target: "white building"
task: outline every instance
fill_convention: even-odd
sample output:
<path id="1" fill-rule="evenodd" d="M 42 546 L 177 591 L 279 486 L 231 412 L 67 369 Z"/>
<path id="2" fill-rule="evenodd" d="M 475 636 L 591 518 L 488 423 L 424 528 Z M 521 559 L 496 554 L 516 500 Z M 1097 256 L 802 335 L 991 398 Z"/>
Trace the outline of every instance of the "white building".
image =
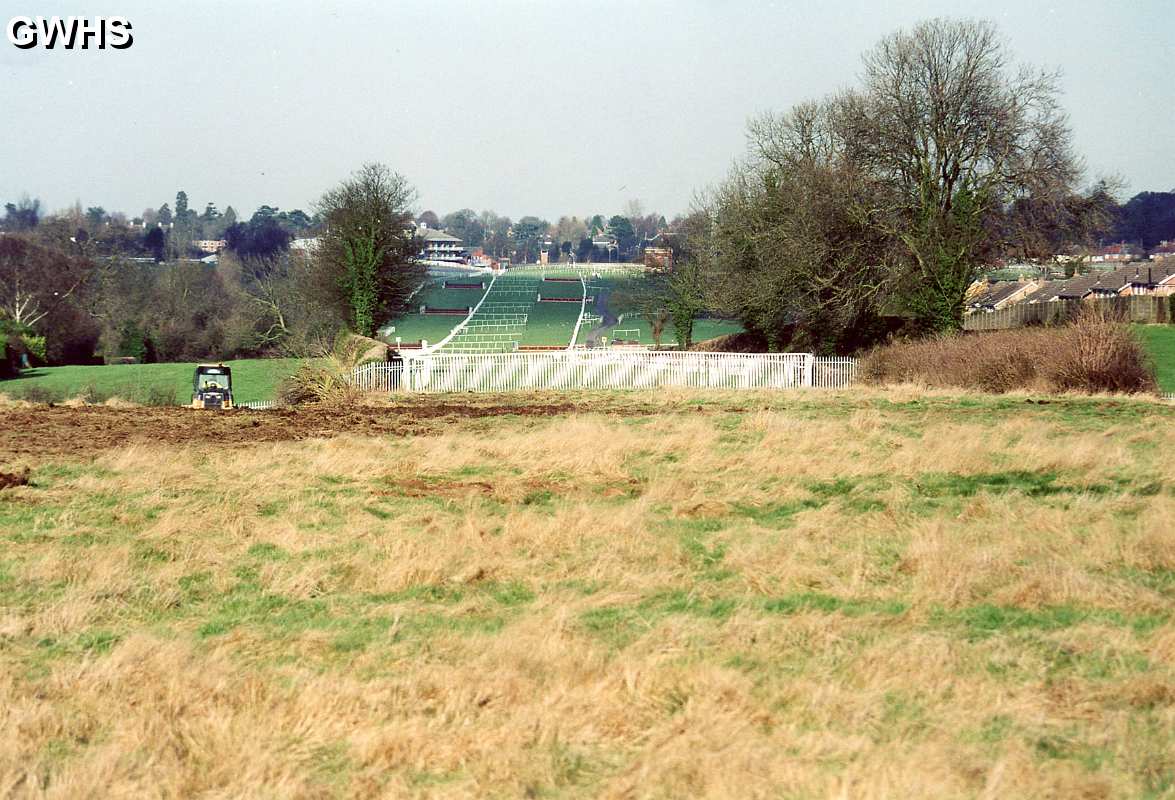
<path id="1" fill-rule="evenodd" d="M 464 263 L 466 256 L 463 240 L 439 230 L 429 228 L 422 226 L 417 232 L 418 237 L 422 239 L 423 246 L 420 255 L 424 260 L 443 261 L 457 263 Z"/>

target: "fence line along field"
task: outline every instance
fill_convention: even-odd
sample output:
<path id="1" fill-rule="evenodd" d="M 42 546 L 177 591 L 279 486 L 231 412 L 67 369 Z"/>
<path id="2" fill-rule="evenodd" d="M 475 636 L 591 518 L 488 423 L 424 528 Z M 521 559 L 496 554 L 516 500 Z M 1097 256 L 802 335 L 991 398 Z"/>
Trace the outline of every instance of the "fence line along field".
<path id="1" fill-rule="evenodd" d="M 24 477 L 0 492 L 0 782 L 5 796 L 562 797 L 1165 797 L 1175 788 L 1175 539 L 1175 406 L 1146 400 L 974 396 L 931 391 L 705 392 L 643 392 L 401 397 L 385 406 L 204 415 L 187 409 L 0 407 L 0 471 Z"/>

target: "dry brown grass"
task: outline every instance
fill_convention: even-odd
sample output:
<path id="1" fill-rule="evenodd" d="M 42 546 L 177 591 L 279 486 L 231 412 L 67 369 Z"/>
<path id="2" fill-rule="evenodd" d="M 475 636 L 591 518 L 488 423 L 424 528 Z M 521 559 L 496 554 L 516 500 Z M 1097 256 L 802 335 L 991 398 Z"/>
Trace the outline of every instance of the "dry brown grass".
<path id="1" fill-rule="evenodd" d="M 984 400 L 904 389 L 875 395 L 677 395 L 635 398 L 662 413 L 625 418 L 586 412 L 548 418 L 457 419 L 445 433 L 400 439 L 355 437 L 190 450 L 141 445 L 114 450 L 90 464 L 41 465 L 31 485 L 0 494 L 0 794 L 21 797 L 131 796 L 416 797 L 1168 797 L 1175 782 L 1175 564 L 1172 411 L 1146 402 Z"/>
<path id="2" fill-rule="evenodd" d="M 862 361 L 862 376 L 874 383 L 919 383 L 923 385 L 1001 393 L 1016 390 L 1094 393 L 1155 393 L 1158 389 L 1153 365 L 1145 349 L 1127 325 L 1107 318 L 1095 309 L 1085 309 L 1073 324 L 1065 327 L 1029 328 L 902 341 L 874 349 Z"/>

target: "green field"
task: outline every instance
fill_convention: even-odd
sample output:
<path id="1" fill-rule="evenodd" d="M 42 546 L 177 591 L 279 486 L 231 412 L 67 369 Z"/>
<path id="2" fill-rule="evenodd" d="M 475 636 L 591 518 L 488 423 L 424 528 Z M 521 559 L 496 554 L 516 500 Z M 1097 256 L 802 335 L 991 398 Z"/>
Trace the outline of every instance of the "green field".
<path id="1" fill-rule="evenodd" d="M 397 336 L 405 343 L 423 340 L 433 344 L 445 338 L 457 324 L 463 321 L 466 317 L 454 315 L 423 315 L 416 313 L 397 318 L 381 331 L 385 340 L 394 344 Z"/>
<path id="2" fill-rule="evenodd" d="M 692 338 L 694 342 L 698 342 L 724 335 L 741 332 L 743 328 L 741 324 L 735 321 L 706 318 L 695 320 Z M 637 338 L 641 344 L 650 345 L 654 344 L 651 328 L 647 321 L 641 318 L 627 318 L 607 332 L 610 339 L 614 337 L 614 331 L 630 331 L 635 329 L 640 333 L 635 337 L 630 333 L 624 334 L 623 338 L 628 339 Z M 676 330 L 670 322 L 664 330 L 661 340 L 662 345 L 676 343 Z"/>
<path id="3" fill-rule="evenodd" d="M 380 331 L 384 338 L 393 344 L 398 336 L 404 342 L 416 342 L 422 340 L 435 343 L 445 338 L 455 326 L 464 320 L 465 316 L 451 315 L 423 315 L 418 312 L 421 305 L 444 308 L 474 307 L 485 293 L 481 290 L 471 289 L 443 289 L 444 279 L 437 279 L 413 299 L 414 311 L 393 320 Z M 488 285 L 488 279 L 477 275 L 466 278 L 449 278 L 461 282 L 485 281 Z"/>
<path id="4" fill-rule="evenodd" d="M 1155 362 L 1157 377 L 1162 392 L 1175 393 L 1175 325 L 1145 325 L 1136 327 L 1137 333 Z"/>
<path id="5" fill-rule="evenodd" d="M 184 404 L 190 400 L 195 363 L 183 363 L 52 367 L 27 370 L 18 378 L 0 381 L 0 393 L 11 397 L 60 402 L 72 398 L 80 397 L 99 402 L 111 397 L 156 405 Z M 232 367 L 234 396 L 238 403 L 273 399 L 280 381 L 291 374 L 300 363 L 300 359 L 247 359 L 223 362 Z"/>
<path id="6" fill-rule="evenodd" d="M 580 311 L 580 303 L 535 303 L 528 313 L 527 325 L 519 341 L 521 345 L 565 346 L 569 345 Z"/>
<path id="7" fill-rule="evenodd" d="M 563 346 L 569 344 L 581 308 L 578 304 L 535 303 L 530 309 L 528 322 L 517 342 L 522 345 Z M 445 338 L 464 318 L 456 316 L 427 316 L 414 313 L 393 320 L 385 330 L 388 342 L 400 337 L 404 342 L 414 342 L 422 339 L 435 343 Z M 511 270 L 508 274 L 511 284 L 523 278 L 533 279 L 536 292 L 546 297 L 582 298 L 583 288 L 580 283 L 543 281 L 541 277 L 578 277 L 580 273 L 573 269 L 553 267 L 544 269 L 528 268 Z M 620 311 L 614 299 L 640 277 L 635 274 L 608 274 L 595 278 L 588 276 L 589 296 L 603 296 L 605 306 L 615 315 Z M 443 289 L 439 280 L 421 292 L 419 304 L 446 307 L 473 306 L 480 300 L 482 294 L 474 290 Z M 707 318 L 696 321 L 693 336 L 695 342 L 741 331 L 743 327 L 737 322 Z M 637 330 L 636 338 L 643 344 L 652 345 L 654 341 L 648 323 L 642 319 L 629 319 L 615 328 Z M 662 338 L 662 344 L 673 344 L 676 339 L 674 328 L 669 324 Z M 589 304 L 587 311 L 599 314 L 600 307 Z M 581 332 L 581 342 L 585 341 L 588 331 L 585 327 Z M 610 328 L 604 334 L 612 339 Z"/>

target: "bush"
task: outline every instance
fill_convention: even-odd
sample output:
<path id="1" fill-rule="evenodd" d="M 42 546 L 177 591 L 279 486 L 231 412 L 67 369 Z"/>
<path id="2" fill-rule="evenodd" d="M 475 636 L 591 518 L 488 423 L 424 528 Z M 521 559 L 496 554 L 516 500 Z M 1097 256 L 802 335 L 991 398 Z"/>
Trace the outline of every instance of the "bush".
<path id="1" fill-rule="evenodd" d="M 352 404 L 360 400 L 363 393 L 353 382 L 353 372 L 356 367 L 365 362 L 379 359 L 380 347 L 386 359 L 386 346 L 365 337 L 344 333 L 339 335 L 330 351 L 311 361 L 304 362 L 295 373 L 280 384 L 277 391 L 278 398 L 283 404 L 294 405 L 309 403 Z"/>
<path id="2" fill-rule="evenodd" d="M 148 387 L 141 399 L 143 405 L 163 407 L 166 406 L 174 406 L 178 404 L 176 388 L 174 385 L 157 385 Z"/>
<path id="3" fill-rule="evenodd" d="M 1154 369 L 1145 350 L 1127 325 L 1109 319 L 1095 309 L 1084 309 L 1071 326 L 1036 328 L 945 336 L 895 343 L 874 349 L 865 356 L 860 370 L 864 380 L 875 383 L 917 382 L 932 386 L 968 389 L 997 393 L 1021 389 L 1052 392 L 1115 392 L 1132 393 L 1157 391 Z"/>

